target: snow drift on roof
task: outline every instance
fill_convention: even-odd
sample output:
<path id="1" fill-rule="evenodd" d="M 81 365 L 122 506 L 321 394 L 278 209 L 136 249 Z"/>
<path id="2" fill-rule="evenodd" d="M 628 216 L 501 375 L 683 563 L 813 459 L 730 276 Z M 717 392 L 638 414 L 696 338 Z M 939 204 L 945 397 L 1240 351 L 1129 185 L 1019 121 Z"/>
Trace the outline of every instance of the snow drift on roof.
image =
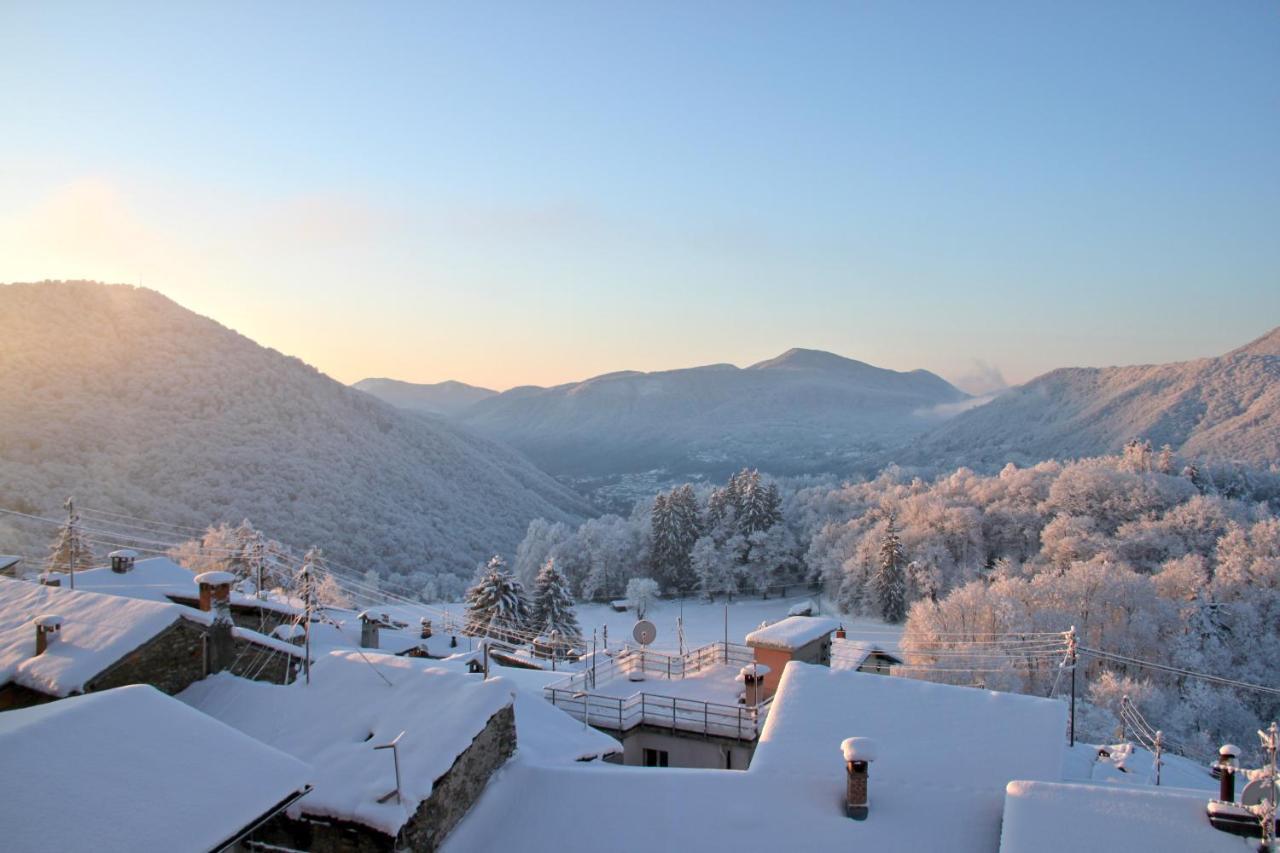
<path id="1" fill-rule="evenodd" d="M 1205 814 L 1208 797 L 1205 793 L 1171 788 L 1137 788 L 1097 785 L 1015 781 L 1008 785 L 999 853 L 1078 853 L 1082 851 L 1196 851 L 1200 853 L 1238 853 L 1249 848 L 1242 839 L 1212 828 Z"/>
<path id="2" fill-rule="evenodd" d="M 835 631 L 840 625 L 835 619 L 826 617 L 789 616 L 771 625 L 755 630 L 745 637 L 748 645 L 787 651 L 792 651 Z"/>
<path id="3" fill-rule="evenodd" d="M 497 712 L 513 703 L 513 687 L 499 679 L 488 681 L 431 666 L 432 661 L 336 650 L 320 658 L 313 667 L 310 686 L 301 681 L 285 686 L 254 682 L 223 673 L 194 684 L 178 696 L 181 700 L 240 730 L 313 765 L 314 790 L 298 806 L 304 812 L 356 821 L 394 835 L 431 793 L 434 782 L 446 772 Z M 395 788 L 394 765 L 389 751 L 374 751 L 373 746 L 388 743 L 403 731 L 398 750 L 402 777 L 402 802 L 377 803 L 377 799 Z"/>
<path id="4" fill-rule="evenodd" d="M 139 684 L 0 714 L 0 749 L 7 771 L 0 775 L 0 822 L 5 850 L 205 851 L 229 840 L 307 783 L 310 771 L 304 764 L 178 702 L 149 687 Z"/>
<path id="5" fill-rule="evenodd" d="M 137 561 L 128 573 L 117 573 L 106 567 L 87 570 L 76 574 L 76 589 L 155 601 L 168 602 L 176 598 L 180 604 L 195 603 L 200 598 L 195 574 L 166 557 L 158 556 Z M 278 599 L 261 599 L 232 589 L 230 604 L 256 607 L 288 615 L 294 615 L 300 612 L 299 608 Z"/>
<path id="6" fill-rule="evenodd" d="M 65 696 L 83 690 L 85 683 L 123 657 L 148 641 L 182 617 L 184 609 L 176 605 L 121 598 L 0 578 L 0 684 L 12 682 L 55 696 Z M 35 656 L 35 618 L 45 614 L 62 616 L 63 624 L 43 655 Z"/>

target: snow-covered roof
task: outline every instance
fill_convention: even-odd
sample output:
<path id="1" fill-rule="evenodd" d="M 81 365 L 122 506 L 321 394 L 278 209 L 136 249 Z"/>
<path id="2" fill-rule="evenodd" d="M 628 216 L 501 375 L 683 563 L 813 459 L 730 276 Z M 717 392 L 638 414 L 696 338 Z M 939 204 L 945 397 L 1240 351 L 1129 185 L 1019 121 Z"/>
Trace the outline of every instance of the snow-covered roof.
<path id="1" fill-rule="evenodd" d="M 135 685 L 0 713 L 0 748 L 6 771 L 0 775 L 0 824 L 3 828 L 3 848 L 14 851 L 59 850 L 131 851 L 142 850 L 202 851 L 220 847 L 306 785 L 310 773 L 306 765 L 184 705 L 149 686 Z"/>
<path id="2" fill-rule="evenodd" d="M 1059 779 L 1066 710 L 1061 702 L 854 672 L 832 672 L 828 667 L 788 663 L 751 767 L 745 772 L 580 765 L 547 768 L 513 760 L 446 841 L 445 853 L 487 849 L 578 851 L 729 850 L 795 849 L 901 851 L 946 850 L 950 853 L 993 853 L 998 847 L 1005 784 L 1017 778 Z M 865 821 L 851 821 L 842 809 L 847 778 L 841 746 L 847 737 L 874 737 L 880 750 L 870 773 L 870 817 Z M 592 833 L 565 832 L 583 814 L 591 815 Z"/>
<path id="3" fill-rule="evenodd" d="M 164 602 L 176 600 L 183 604 L 198 601 L 199 593 L 195 574 L 166 557 L 156 556 L 136 561 L 132 570 L 125 573 L 117 573 L 106 567 L 76 572 L 76 589 Z M 232 605 L 252 606 L 290 615 L 298 613 L 300 609 L 277 599 L 259 599 L 254 596 L 244 594 L 233 589 L 230 600 Z"/>
<path id="4" fill-rule="evenodd" d="M 836 638 L 832 640 L 831 657 L 831 668 L 836 669 L 857 669 L 866 663 L 867 659 L 873 655 L 879 654 L 899 660 L 903 659 L 902 654 L 896 644 L 874 640 L 865 640 Z"/>
<path id="5" fill-rule="evenodd" d="M 999 853 L 1078 853 L 1082 851 L 1195 851 L 1199 853 L 1240 853 L 1251 848 L 1242 839 L 1211 827 L 1206 816 L 1206 793 L 1166 787 L 1120 787 L 1109 785 L 1073 784 L 1024 781 L 1013 781 L 1008 785 Z"/>
<path id="6" fill-rule="evenodd" d="M 485 680 L 430 665 L 432 661 L 375 653 L 334 650 L 313 664 L 310 686 L 300 680 L 288 686 L 249 681 L 223 673 L 192 685 L 178 697 L 197 709 L 312 765 L 314 789 L 297 807 L 306 813 L 356 821 L 394 835 L 431 793 L 434 782 L 445 774 L 497 711 L 514 703 L 513 686 L 499 679 Z M 389 742 L 403 731 L 398 750 L 402 780 L 402 800 L 379 803 L 378 798 L 395 788 L 393 757 L 372 747 Z"/>
<path id="7" fill-rule="evenodd" d="M 184 609 L 177 605 L 138 600 L 128 600 L 60 587 L 52 587 L 0 577 L 0 684 L 12 682 L 55 696 L 64 696 L 81 691 L 88 681 L 127 654 L 145 643 L 182 617 Z M 35 656 L 36 618 L 48 614 L 62 616 L 62 626 L 43 654 Z"/>
<path id="8" fill-rule="evenodd" d="M 780 621 L 753 631 L 746 636 L 747 645 L 787 651 L 794 651 L 835 631 L 840 626 L 837 620 L 827 617 L 788 616 Z"/>
<path id="9" fill-rule="evenodd" d="M 6 571 L 21 562 L 23 558 L 21 556 L 13 555 L 0 555 L 0 571 Z"/>

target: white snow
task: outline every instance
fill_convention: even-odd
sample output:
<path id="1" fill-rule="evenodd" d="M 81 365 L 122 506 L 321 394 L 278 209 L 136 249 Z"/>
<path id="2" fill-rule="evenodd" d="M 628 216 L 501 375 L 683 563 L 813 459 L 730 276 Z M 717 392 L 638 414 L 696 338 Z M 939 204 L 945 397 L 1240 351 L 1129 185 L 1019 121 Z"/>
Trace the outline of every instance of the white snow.
<path id="1" fill-rule="evenodd" d="M 374 652 L 332 651 L 313 664 L 310 686 L 299 681 L 287 686 L 253 682 L 223 673 L 192 685 L 178 697 L 196 708 L 268 744 L 311 764 L 315 789 L 297 806 L 302 812 L 357 821 L 394 835 L 431 793 L 434 782 L 448 770 L 497 711 L 514 703 L 514 686 L 497 678 L 487 681 L 432 665 L 432 661 L 399 657 Z M 395 789 L 394 762 L 387 751 L 374 751 L 372 746 L 389 742 L 403 731 L 398 750 L 402 777 L 401 802 L 377 803 L 378 798 Z"/>
<path id="2" fill-rule="evenodd" d="M 137 551 L 130 549 L 120 549 L 112 551 L 108 555 L 109 558 L 114 558 L 135 559 L 139 556 Z"/>
<path id="3" fill-rule="evenodd" d="M 833 638 L 831 650 L 831 668 L 836 669 L 846 669 L 855 670 L 864 665 L 870 656 L 880 654 L 902 660 L 903 656 L 896 642 L 888 642 L 882 639 L 866 640 L 843 638 Z"/>
<path id="4" fill-rule="evenodd" d="M 0 846 L 13 853 L 41 851 L 205 851 L 219 847 L 306 784 L 311 772 L 306 765 L 198 712 L 148 686 L 138 684 L 0 714 L 0 750 L 6 771 L 0 775 Z"/>
<path id="5" fill-rule="evenodd" d="M 162 602 L 171 602 L 194 606 L 198 600 L 199 592 L 195 574 L 166 557 L 152 557 L 135 562 L 132 570 L 126 573 L 117 573 L 106 567 L 87 570 L 76 574 L 76 589 Z M 298 613 L 299 608 L 277 598 L 259 599 L 232 589 L 230 600 L 233 605 L 251 606 L 291 615 Z"/>
<path id="6" fill-rule="evenodd" d="M 87 681 L 182 618 L 185 609 L 177 605 L 127 599 L 0 578 L 0 684 L 11 682 L 54 696 L 64 696 L 81 691 Z M 36 617 L 54 612 L 64 620 L 56 641 L 41 655 L 35 656 Z"/>
<path id="7" fill-rule="evenodd" d="M 1012 781 L 1008 786 L 999 853 L 1080 853 L 1084 851 L 1191 851 L 1198 853 L 1241 853 L 1252 848 L 1241 838 L 1213 829 L 1206 817 L 1207 796 L 1201 792 L 1172 788 L 1122 788 L 1114 786 L 1024 781 Z"/>
<path id="8" fill-rule="evenodd" d="M 194 576 L 194 582 L 198 585 L 209 585 L 213 586 L 222 585 L 229 585 L 235 582 L 236 578 L 234 574 L 224 571 L 208 571 Z"/>
<path id="9" fill-rule="evenodd" d="M 60 628 L 63 621 L 61 615 L 49 614 L 37 615 L 33 621 L 36 626 L 44 628 Z"/>
<path id="10" fill-rule="evenodd" d="M 758 629 L 746 635 L 747 645 L 786 651 L 794 651 L 837 630 L 841 626 L 837 620 L 827 617 L 789 616 L 773 624 Z"/>
<path id="11" fill-rule="evenodd" d="M 850 737 L 841 742 L 841 752 L 846 762 L 859 761 L 875 761 L 878 751 L 878 745 L 874 739 L 863 737 Z"/>
<path id="12" fill-rule="evenodd" d="M 651 853 L 656 850 L 764 850 L 773 849 L 906 851 L 945 850 L 949 853 L 991 853 L 997 848 L 1005 784 L 1016 778 L 1059 779 L 1066 708 L 1060 702 L 831 669 L 788 663 L 756 756 L 748 771 L 694 770 L 604 766 L 540 767 L 511 761 L 444 845 L 446 853 L 488 850 Z M 843 807 L 847 776 L 839 746 L 846 737 L 876 737 L 881 753 L 870 774 L 871 815 L 865 822 L 847 819 Z M 568 831 L 586 814 L 594 831 Z"/>

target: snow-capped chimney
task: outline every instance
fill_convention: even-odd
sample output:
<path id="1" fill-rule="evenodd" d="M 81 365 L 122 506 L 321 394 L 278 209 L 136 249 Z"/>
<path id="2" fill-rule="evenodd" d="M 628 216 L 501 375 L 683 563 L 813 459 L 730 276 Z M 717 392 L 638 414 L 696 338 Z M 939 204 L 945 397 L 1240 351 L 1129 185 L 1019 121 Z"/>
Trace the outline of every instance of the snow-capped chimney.
<path id="1" fill-rule="evenodd" d="M 379 649 L 379 630 L 382 623 L 378 616 L 367 611 L 359 613 L 361 624 L 361 648 Z"/>
<path id="2" fill-rule="evenodd" d="M 846 639 L 847 635 L 846 630 L 842 624 L 836 631 L 834 635 L 836 639 Z"/>
<path id="3" fill-rule="evenodd" d="M 844 740 L 841 745 L 842 754 L 845 761 L 847 774 L 846 805 L 846 816 L 856 820 L 865 820 L 869 812 L 868 785 L 869 763 L 876 758 L 876 744 L 872 739 L 863 737 L 852 737 Z"/>
<path id="4" fill-rule="evenodd" d="M 36 629 L 36 656 L 41 655 L 47 650 L 49 643 L 55 640 L 62 624 L 62 616 L 46 614 L 37 616 L 34 621 Z"/>
<path id="5" fill-rule="evenodd" d="M 1217 766 L 1220 784 L 1219 800 L 1230 803 L 1235 801 L 1235 774 L 1238 764 L 1239 748 L 1232 744 L 1225 744 L 1220 748 Z"/>
<path id="6" fill-rule="evenodd" d="M 743 667 L 736 678 L 744 683 L 744 689 L 743 702 L 749 707 L 754 707 L 758 705 L 766 698 L 766 694 L 764 682 L 766 677 L 771 671 L 770 667 L 764 664 L 751 663 Z"/>
<path id="7" fill-rule="evenodd" d="M 134 564 L 138 556 L 137 552 L 131 549 L 121 549 L 110 553 L 111 568 L 113 572 L 120 574 L 128 573 L 134 568 Z"/>
<path id="8" fill-rule="evenodd" d="M 229 608 L 230 590 L 235 578 L 231 573 L 223 571 L 211 571 L 196 575 L 195 581 L 199 587 L 199 609 L 206 612 L 213 611 L 218 604 Z"/>

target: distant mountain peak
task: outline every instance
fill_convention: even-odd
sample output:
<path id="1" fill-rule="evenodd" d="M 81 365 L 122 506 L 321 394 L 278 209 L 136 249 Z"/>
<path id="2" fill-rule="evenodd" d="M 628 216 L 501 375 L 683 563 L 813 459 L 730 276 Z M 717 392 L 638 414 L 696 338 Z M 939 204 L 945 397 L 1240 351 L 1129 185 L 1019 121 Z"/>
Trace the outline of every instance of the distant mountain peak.
<path id="1" fill-rule="evenodd" d="M 1230 355 L 1257 355 L 1280 356 L 1280 325 L 1267 333 L 1244 346 L 1231 352 Z"/>
<path id="2" fill-rule="evenodd" d="M 867 368 L 871 366 L 863 362 L 841 356 L 827 351 L 802 348 L 792 348 L 778 356 L 749 366 L 748 370 L 785 369 L 797 369 L 846 370 L 852 368 Z"/>

